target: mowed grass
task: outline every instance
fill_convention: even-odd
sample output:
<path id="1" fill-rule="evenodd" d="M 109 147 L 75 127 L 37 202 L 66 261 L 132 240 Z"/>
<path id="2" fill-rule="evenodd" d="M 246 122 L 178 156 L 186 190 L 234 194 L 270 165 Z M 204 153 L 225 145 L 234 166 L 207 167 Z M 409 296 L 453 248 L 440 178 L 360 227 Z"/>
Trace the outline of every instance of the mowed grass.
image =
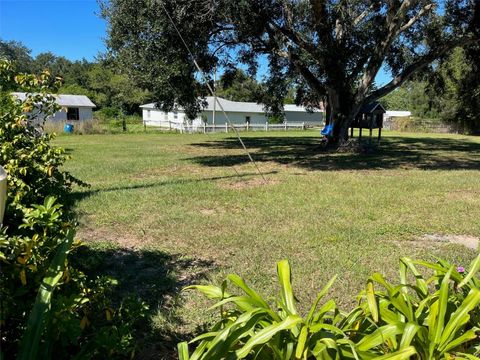
<path id="1" fill-rule="evenodd" d="M 77 189 L 74 198 L 80 222 L 79 237 L 86 241 L 84 264 L 91 272 L 116 275 L 120 282 L 121 295 L 132 291 L 151 305 L 151 330 L 156 334 L 144 354 L 168 351 L 179 337 L 187 338 L 214 315 L 206 312 L 209 302 L 193 292 L 180 293 L 180 288 L 193 283 L 220 282 L 227 273 L 236 273 L 246 278 L 251 285 L 266 295 L 276 294 L 275 262 L 286 257 L 292 265 L 294 286 L 301 310 L 307 308 L 323 285 L 335 274 L 340 275 L 330 294 L 346 309 L 354 304 L 354 295 L 364 287 L 368 276 L 378 271 L 391 278 L 397 277 L 398 259 L 403 256 L 425 259 L 441 256 L 459 265 L 467 265 L 478 251 L 460 245 L 420 240 L 427 234 L 480 236 L 480 138 L 467 136 L 386 133 L 379 148 L 367 154 L 326 153 L 321 150 L 317 131 L 241 134 L 266 179 L 264 183 L 232 134 L 190 135 L 151 133 L 147 134 L 60 136 L 55 143 L 66 148 L 72 157 L 64 168 L 91 185 L 90 189 Z"/>

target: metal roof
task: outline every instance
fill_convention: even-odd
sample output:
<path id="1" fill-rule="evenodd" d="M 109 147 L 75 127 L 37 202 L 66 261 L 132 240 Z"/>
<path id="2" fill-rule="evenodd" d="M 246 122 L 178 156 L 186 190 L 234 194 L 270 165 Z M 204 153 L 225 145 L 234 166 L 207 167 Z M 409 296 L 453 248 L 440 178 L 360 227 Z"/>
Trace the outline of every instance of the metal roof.
<path id="1" fill-rule="evenodd" d="M 220 103 L 226 112 L 256 113 L 264 114 L 265 112 L 264 105 L 251 102 L 240 102 L 232 101 L 218 97 L 216 98 Z M 306 107 L 299 106 L 292 104 L 284 104 L 284 112 L 307 112 Z M 203 110 L 204 111 L 213 111 L 214 107 L 214 97 L 206 97 L 207 104 Z M 150 103 L 139 106 L 144 109 L 151 109 L 156 110 L 156 103 Z M 216 107 L 216 111 L 221 111 L 220 107 L 217 102 Z M 319 112 L 316 109 L 315 112 Z"/>
<path id="2" fill-rule="evenodd" d="M 359 111 L 359 113 L 371 113 L 375 111 L 378 107 L 385 113 L 386 111 L 384 107 L 378 102 L 377 103 L 376 101 L 371 103 L 363 105 Z"/>
<path id="3" fill-rule="evenodd" d="M 57 98 L 56 103 L 61 106 L 68 107 L 97 107 L 87 96 L 83 95 L 75 95 L 59 94 L 54 96 Z M 20 92 L 11 93 L 22 101 L 26 99 L 26 93 Z"/>

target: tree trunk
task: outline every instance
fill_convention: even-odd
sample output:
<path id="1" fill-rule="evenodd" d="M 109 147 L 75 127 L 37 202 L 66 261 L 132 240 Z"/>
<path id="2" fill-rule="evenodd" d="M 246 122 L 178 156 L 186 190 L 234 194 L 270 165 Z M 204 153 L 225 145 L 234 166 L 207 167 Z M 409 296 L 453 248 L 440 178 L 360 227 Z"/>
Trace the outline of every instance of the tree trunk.
<path id="1" fill-rule="evenodd" d="M 348 130 L 350 125 L 358 112 L 359 107 L 353 101 L 352 96 L 346 91 L 340 91 L 330 90 L 328 94 L 328 100 L 326 108 L 327 125 L 333 123 L 333 132 L 329 139 L 329 144 L 331 148 L 337 148 L 343 144 L 348 140 Z"/>

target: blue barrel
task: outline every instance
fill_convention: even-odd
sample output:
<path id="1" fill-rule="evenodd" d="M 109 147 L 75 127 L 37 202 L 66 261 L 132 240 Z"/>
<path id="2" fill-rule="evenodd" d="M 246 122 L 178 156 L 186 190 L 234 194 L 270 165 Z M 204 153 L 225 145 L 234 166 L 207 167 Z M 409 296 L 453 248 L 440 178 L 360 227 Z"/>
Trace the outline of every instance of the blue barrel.
<path id="1" fill-rule="evenodd" d="M 64 127 L 64 132 L 67 133 L 71 133 L 69 134 L 73 133 L 74 129 L 74 125 L 72 124 L 65 124 Z"/>

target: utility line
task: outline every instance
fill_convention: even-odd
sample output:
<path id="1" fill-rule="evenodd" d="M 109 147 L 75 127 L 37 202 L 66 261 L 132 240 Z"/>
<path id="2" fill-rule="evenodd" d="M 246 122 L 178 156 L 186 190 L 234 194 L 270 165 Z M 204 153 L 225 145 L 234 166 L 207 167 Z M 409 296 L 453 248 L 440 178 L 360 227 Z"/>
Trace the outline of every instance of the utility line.
<path id="1" fill-rule="evenodd" d="M 226 113 L 222 105 L 218 99 L 215 95 L 215 93 L 210 85 L 206 76 L 204 72 L 198 64 L 193 54 L 190 49 L 176 25 L 162 1 L 159 2 L 165 12 L 172 25 L 176 31 L 187 51 L 192 59 L 195 66 L 199 72 L 208 89 L 214 98 L 214 101 L 216 101 L 225 117 L 229 125 L 233 130 L 242 146 L 245 152 L 252 163 L 255 167 L 257 171 L 261 176 L 265 184 L 267 181 L 264 175 L 261 171 L 248 150 L 243 141 L 238 131 L 235 127 Z"/>

